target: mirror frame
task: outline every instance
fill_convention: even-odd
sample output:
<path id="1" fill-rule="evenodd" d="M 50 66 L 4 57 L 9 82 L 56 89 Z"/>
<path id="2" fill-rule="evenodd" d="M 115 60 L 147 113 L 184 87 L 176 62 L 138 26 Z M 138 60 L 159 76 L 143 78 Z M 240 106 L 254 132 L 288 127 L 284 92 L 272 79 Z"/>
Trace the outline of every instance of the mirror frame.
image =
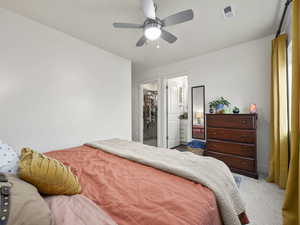
<path id="1" fill-rule="evenodd" d="M 192 135 L 192 139 L 205 140 L 206 140 L 206 109 L 205 104 L 206 106 L 205 97 L 205 85 L 201 85 L 199 86 L 193 86 L 191 89 L 191 123 Z M 193 125 L 194 119 L 193 115 L 194 111 L 193 106 L 194 104 L 193 103 L 194 95 L 193 90 L 197 88 L 203 88 L 203 102 L 204 124 L 204 137 L 203 139 L 195 138 L 193 135 Z"/>

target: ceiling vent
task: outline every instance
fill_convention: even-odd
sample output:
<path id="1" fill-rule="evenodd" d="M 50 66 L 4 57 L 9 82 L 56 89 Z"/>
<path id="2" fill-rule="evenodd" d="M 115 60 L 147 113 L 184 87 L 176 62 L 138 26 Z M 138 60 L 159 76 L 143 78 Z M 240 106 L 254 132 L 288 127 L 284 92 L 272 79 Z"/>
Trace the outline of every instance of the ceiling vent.
<path id="1" fill-rule="evenodd" d="M 223 10 L 223 15 L 225 19 L 227 19 L 235 16 L 235 11 L 232 5 L 230 5 L 226 6 Z"/>

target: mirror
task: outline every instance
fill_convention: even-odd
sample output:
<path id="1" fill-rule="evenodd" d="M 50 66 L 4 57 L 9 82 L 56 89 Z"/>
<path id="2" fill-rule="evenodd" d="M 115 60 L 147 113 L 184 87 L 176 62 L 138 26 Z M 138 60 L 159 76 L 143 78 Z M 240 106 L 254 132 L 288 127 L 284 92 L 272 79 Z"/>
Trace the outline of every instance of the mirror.
<path id="1" fill-rule="evenodd" d="M 199 86 L 195 87 L 192 87 L 192 138 L 196 139 L 200 139 L 204 140 L 205 138 L 205 86 Z"/>

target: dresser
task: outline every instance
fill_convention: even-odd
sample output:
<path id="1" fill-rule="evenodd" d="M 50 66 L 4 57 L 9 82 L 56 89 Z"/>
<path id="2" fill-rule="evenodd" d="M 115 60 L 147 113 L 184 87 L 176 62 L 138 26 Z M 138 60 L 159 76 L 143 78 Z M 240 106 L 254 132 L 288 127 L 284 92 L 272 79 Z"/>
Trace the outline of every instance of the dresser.
<path id="1" fill-rule="evenodd" d="M 257 114 L 206 114 L 207 128 L 207 148 L 204 155 L 216 158 L 224 162 L 230 167 L 231 171 L 237 173 L 258 179 L 257 168 Z"/>

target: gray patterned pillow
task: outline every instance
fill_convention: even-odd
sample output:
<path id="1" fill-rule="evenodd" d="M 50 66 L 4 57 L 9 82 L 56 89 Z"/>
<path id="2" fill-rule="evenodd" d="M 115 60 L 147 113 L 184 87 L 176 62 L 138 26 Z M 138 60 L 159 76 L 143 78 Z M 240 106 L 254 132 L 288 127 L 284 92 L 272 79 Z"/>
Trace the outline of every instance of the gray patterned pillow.
<path id="1" fill-rule="evenodd" d="M 18 164 L 19 159 L 17 154 L 11 147 L 6 144 L 0 144 L 0 172 L 4 173 L 8 173 L 17 174 Z"/>

